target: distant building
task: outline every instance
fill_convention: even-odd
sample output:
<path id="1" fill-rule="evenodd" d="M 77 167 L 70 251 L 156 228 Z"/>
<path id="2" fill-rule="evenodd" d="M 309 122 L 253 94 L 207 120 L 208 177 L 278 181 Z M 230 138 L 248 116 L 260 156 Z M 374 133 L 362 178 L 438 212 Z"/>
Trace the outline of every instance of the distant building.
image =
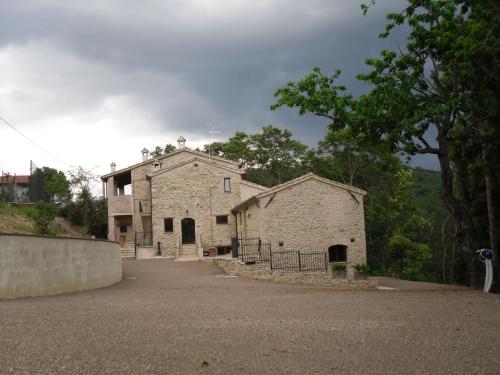
<path id="1" fill-rule="evenodd" d="M 1 173 L 3 174 L 0 177 L 0 194 L 1 200 L 12 202 L 29 202 L 29 197 L 28 190 L 30 175 L 13 175 Z"/>
<path id="2" fill-rule="evenodd" d="M 162 256 L 181 259 L 194 259 L 203 257 L 210 247 L 216 247 L 219 254 L 230 252 L 232 236 L 258 237 L 271 243 L 273 248 L 328 252 L 330 259 L 350 264 L 366 263 L 366 252 L 363 198 L 366 193 L 362 190 L 309 174 L 270 189 L 244 180 L 244 173 L 237 162 L 190 149 L 185 146 L 186 141 L 182 136 L 178 141 L 178 150 L 158 158 L 148 159 L 148 149 L 142 149 L 142 162 L 119 170 L 113 162 L 110 173 L 102 176 L 104 194 L 108 202 L 108 221 L 109 239 L 119 241 L 123 246 L 123 255 L 133 257 L 136 244 L 138 258 L 155 256 L 160 249 Z"/>

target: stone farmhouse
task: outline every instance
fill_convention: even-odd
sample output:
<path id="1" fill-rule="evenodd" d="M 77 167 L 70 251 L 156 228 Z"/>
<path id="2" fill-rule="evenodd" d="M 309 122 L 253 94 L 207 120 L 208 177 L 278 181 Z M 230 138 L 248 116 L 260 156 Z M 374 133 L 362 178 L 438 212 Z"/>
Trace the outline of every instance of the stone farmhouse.
<path id="1" fill-rule="evenodd" d="M 160 256 L 183 260 L 203 258 L 216 252 L 218 256 L 230 253 L 232 236 L 257 237 L 270 243 L 273 249 L 326 252 L 330 261 L 345 262 L 349 265 L 366 262 L 366 249 L 363 198 L 367 193 L 362 190 L 322 178 L 310 173 L 286 183 L 270 188 L 246 181 L 244 172 L 237 162 L 190 149 L 185 146 L 185 139 L 181 136 L 178 140 L 178 150 L 158 158 L 150 159 L 148 149 L 142 149 L 142 162 L 116 171 L 116 163 L 111 163 L 111 172 L 101 177 L 103 184 L 103 193 L 108 202 L 108 238 L 122 244 L 122 256 L 145 258 Z"/>

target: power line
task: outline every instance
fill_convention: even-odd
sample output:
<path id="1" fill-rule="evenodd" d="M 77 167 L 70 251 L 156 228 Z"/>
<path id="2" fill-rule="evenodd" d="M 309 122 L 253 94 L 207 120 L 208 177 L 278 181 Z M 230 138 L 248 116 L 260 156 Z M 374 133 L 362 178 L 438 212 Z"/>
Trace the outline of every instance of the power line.
<path id="1" fill-rule="evenodd" d="M 47 155 L 58 161 L 71 168 L 71 166 L 67 163 L 51 153 L 33 141 L 16 128 L 16 127 L 9 122 L 0 115 L 0 120 L 7 126 L 20 135 Z"/>

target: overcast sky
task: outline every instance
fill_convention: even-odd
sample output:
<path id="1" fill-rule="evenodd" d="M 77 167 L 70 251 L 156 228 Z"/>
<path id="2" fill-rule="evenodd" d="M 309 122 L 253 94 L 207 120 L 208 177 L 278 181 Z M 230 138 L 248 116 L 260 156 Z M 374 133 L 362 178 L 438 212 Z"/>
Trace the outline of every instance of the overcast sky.
<path id="1" fill-rule="evenodd" d="M 367 57 L 377 55 L 381 48 L 395 49 L 404 42 L 403 36 L 382 40 L 376 36 L 384 27 L 386 13 L 403 8 L 404 2 L 399 0 L 378 1 L 364 17 L 360 12 L 360 1 L 332 0 L 265 0 L 239 1 L 232 0 L 122 1 L 41 1 L 3 0 L 0 10 L 0 115 L 55 157 L 49 156 L 7 127 L 0 123 L 0 168 L 11 173 L 28 174 L 30 158 L 39 166 L 50 166 L 63 170 L 76 165 L 92 168 L 98 174 L 107 173 L 113 160 L 119 168 L 141 161 L 140 149 L 174 142 L 182 134 L 191 148 L 208 143 L 210 127 L 218 130 L 217 140 L 225 140 L 236 131 L 256 132 L 266 124 L 290 129 L 295 137 L 312 146 L 326 134 L 326 122 L 309 116 L 299 117 L 296 111 L 284 108 L 274 112 L 269 111 L 275 90 L 289 81 L 300 79 L 317 65 L 327 74 L 338 68 L 343 70 L 343 80 L 355 95 L 366 89 L 353 77 L 365 69 L 363 61 Z"/>

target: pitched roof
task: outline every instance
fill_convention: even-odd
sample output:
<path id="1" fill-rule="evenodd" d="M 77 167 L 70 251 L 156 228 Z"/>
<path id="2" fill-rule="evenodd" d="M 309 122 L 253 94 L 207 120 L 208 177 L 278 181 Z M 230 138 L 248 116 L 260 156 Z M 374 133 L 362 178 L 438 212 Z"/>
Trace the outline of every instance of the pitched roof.
<path id="1" fill-rule="evenodd" d="M 224 158 L 217 156 L 212 155 L 210 156 L 203 152 L 189 149 L 190 148 L 183 148 L 167 154 L 155 159 L 150 159 L 121 169 L 101 176 L 101 180 L 105 180 L 110 177 L 114 175 L 120 174 L 146 164 L 150 163 L 154 160 L 161 160 L 183 152 L 187 152 L 201 157 L 208 158 L 221 161 L 238 166 L 239 168 L 240 163 L 235 161 Z"/>
<path id="2" fill-rule="evenodd" d="M 244 184 L 253 187 L 263 190 L 268 190 L 271 188 L 261 185 L 245 180 L 241 180 L 240 183 L 240 184 Z"/>
<path id="3" fill-rule="evenodd" d="M 28 184 L 30 176 L 28 175 L 12 175 L 6 176 L 8 175 L 4 175 L 0 177 L 0 184 L 5 184 L 14 183 L 14 180 L 16 184 Z"/>
<path id="4" fill-rule="evenodd" d="M 147 178 L 148 177 L 154 177 L 161 174 L 178 168 L 183 166 L 194 162 L 195 161 L 214 166 L 228 171 L 237 174 L 241 174 L 245 173 L 238 169 L 234 169 L 226 167 L 222 165 L 214 163 L 205 159 L 198 157 L 193 157 L 193 158 L 166 168 L 162 169 L 159 170 L 153 173 L 148 174 Z"/>
<path id="5" fill-rule="evenodd" d="M 332 186 L 346 190 L 351 193 L 356 193 L 364 196 L 367 194 L 366 191 L 344 184 L 327 179 L 316 175 L 312 173 L 307 174 L 302 176 L 295 179 L 282 184 L 276 186 L 266 191 L 256 195 L 242 202 L 236 206 L 230 211 L 237 212 L 246 207 L 258 201 L 258 199 L 274 194 L 278 192 L 292 187 L 305 181 L 313 179 L 320 182 L 328 184 Z"/>

